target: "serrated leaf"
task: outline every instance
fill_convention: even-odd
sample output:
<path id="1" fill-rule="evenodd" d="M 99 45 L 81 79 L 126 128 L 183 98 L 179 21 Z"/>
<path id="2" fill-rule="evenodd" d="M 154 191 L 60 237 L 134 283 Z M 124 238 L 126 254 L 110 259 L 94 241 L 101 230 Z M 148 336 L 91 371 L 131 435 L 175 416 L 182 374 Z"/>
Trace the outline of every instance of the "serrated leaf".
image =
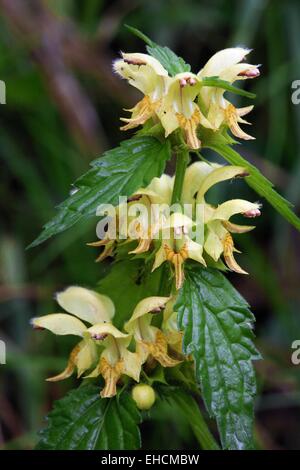
<path id="1" fill-rule="evenodd" d="M 227 91 L 252 99 L 253 99 L 257 96 L 255 94 L 239 88 L 231 84 L 227 81 L 223 80 L 216 76 L 211 76 L 213 77 L 205 77 L 201 79 L 201 82 L 203 86 L 215 87 L 224 89 Z"/>
<path id="2" fill-rule="evenodd" d="M 226 144 L 205 141 L 205 146 L 215 151 L 231 164 L 246 168 L 250 176 L 246 177 L 245 180 L 251 188 L 255 190 L 258 194 L 266 199 L 274 208 L 277 211 L 289 222 L 300 231 L 300 220 L 295 213 L 291 210 L 292 204 L 274 190 L 273 185 L 267 178 L 263 176 L 257 168 L 246 160 L 237 152 Z"/>
<path id="3" fill-rule="evenodd" d="M 132 27 L 128 25 L 124 25 L 130 32 L 144 41 L 147 45 L 146 49 L 149 54 L 153 57 L 157 59 L 168 72 L 171 76 L 175 76 L 176 74 L 184 72 L 188 72 L 191 70 L 191 66 L 185 62 L 182 58 L 176 55 L 172 50 L 167 47 L 163 47 L 159 45 L 153 41 L 147 36 L 142 32 L 136 28 Z"/>
<path id="4" fill-rule="evenodd" d="M 37 446 L 38 450 L 135 450 L 140 448 L 140 434 L 138 426 L 141 420 L 139 411 L 128 392 L 122 392 L 119 396 L 108 399 L 101 399 L 99 393 L 99 387 L 89 384 L 72 391 L 62 399 L 55 402 L 54 408 L 47 417 L 48 426 L 40 432 L 40 440 Z"/>
<path id="5" fill-rule="evenodd" d="M 209 413 L 216 418 L 223 447 L 227 449 L 251 449 L 253 445 L 253 405 L 256 388 L 255 376 L 252 361 L 261 358 L 253 343 L 252 323 L 254 318 L 246 302 L 222 274 L 218 270 L 202 268 L 198 266 L 187 270 L 185 283 L 179 293 L 175 308 L 178 313 L 178 324 L 180 329 L 184 330 L 183 349 L 186 354 L 193 354 L 195 362 L 196 377 L 199 382 L 204 400 Z"/>
<path id="6" fill-rule="evenodd" d="M 191 66 L 185 62 L 182 58 L 176 55 L 172 50 L 167 47 L 164 47 L 156 45 L 154 47 L 148 46 L 146 48 L 149 54 L 158 60 L 171 76 L 175 76 L 176 74 L 186 72 L 190 72 Z"/>
<path id="7" fill-rule="evenodd" d="M 146 187 L 155 176 L 160 176 L 164 171 L 166 162 L 170 157 L 170 145 L 168 141 L 162 143 L 154 137 L 148 136 L 139 136 L 122 142 L 120 146 L 104 153 L 102 157 L 95 160 L 91 163 L 92 168 L 75 182 L 76 191 L 71 196 L 58 206 L 58 213 L 50 222 L 46 224 L 41 234 L 29 247 L 33 247 L 38 245 L 54 235 L 66 230 L 78 222 L 96 215 L 97 207 L 101 204 L 107 204 L 118 205 L 119 196 L 128 197 L 141 187 Z"/>

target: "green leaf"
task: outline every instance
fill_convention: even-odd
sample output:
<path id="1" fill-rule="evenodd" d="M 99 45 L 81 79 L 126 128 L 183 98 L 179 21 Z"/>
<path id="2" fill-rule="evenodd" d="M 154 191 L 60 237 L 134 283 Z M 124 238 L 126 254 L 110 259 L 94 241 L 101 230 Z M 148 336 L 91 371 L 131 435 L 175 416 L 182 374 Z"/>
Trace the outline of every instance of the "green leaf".
<path id="1" fill-rule="evenodd" d="M 165 168 L 166 161 L 170 158 L 171 151 L 168 140 L 163 143 L 151 136 L 139 136 L 123 142 L 120 146 L 104 153 L 102 157 L 95 160 L 91 163 L 92 168 L 75 182 L 76 191 L 71 196 L 58 206 L 58 213 L 50 222 L 46 224 L 43 231 L 30 247 L 36 246 L 53 236 L 69 228 L 78 222 L 96 215 L 97 207 L 101 204 L 107 204 L 118 205 L 119 196 L 128 197 L 141 187 L 147 186 L 153 178 L 162 174 Z"/>
<path id="2" fill-rule="evenodd" d="M 155 47 L 156 45 L 150 38 L 138 29 L 126 24 L 125 23 L 125 28 L 129 30 L 132 34 L 144 41 L 145 43 L 151 47 Z"/>
<path id="3" fill-rule="evenodd" d="M 257 96 L 255 94 L 236 87 L 232 85 L 227 81 L 223 80 L 216 76 L 211 76 L 213 77 L 205 77 L 201 79 L 203 86 L 215 87 L 224 89 L 227 91 L 246 97 L 252 99 L 253 99 Z"/>
<path id="4" fill-rule="evenodd" d="M 168 386 L 169 387 L 160 387 L 160 397 L 168 402 L 174 411 L 175 412 L 182 412 L 190 425 L 194 434 L 203 450 L 218 450 L 219 446 L 212 435 L 201 413 L 199 406 L 194 399 L 192 395 L 181 388 Z"/>
<path id="5" fill-rule="evenodd" d="M 146 48 L 148 53 L 153 57 L 157 59 L 168 72 L 172 77 L 179 73 L 186 72 L 190 72 L 191 66 L 185 62 L 182 58 L 176 55 L 172 50 L 167 47 L 163 47 L 157 44 L 153 41 L 147 36 L 139 30 L 128 25 L 125 25 L 128 30 L 141 39 L 147 44 Z"/>
<path id="6" fill-rule="evenodd" d="M 185 62 L 182 58 L 176 55 L 172 50 L 167 47 L 163 47 L 156 45 L 154 47 L 148 46 L 146 48 L 149 54 L 158 60 L 171 76 L 175 76 L 176 74 L 186 72 L 190 72 L 191 66 Z"/>
<path id="7" fill-rule="evenodd" d="M 247 303 L 219 271 L 194 266 L 186 271 L 186 280 L 179 294 L 175 308 L 178 313 L 178 324 L 180 329 L 184 330 L 183 349 L 186 354 L 193 354 L 195 361 L 196 377 L 199 382 L 207 409 L 211 415 L 216 418 L 223 447 L 227 449 L 251 449 L 253 445 L 253 404 L 256 391 L 256 383 L 252 360 L 259 359 L 260 355 L 253 344 L 252 324 L 254 317 L 250 311 Z"/>
<path id="8" fill-rule="evenodd" d="M 257 168 L 246 160 L 237 152 L 227 145 L 225 144 L 206 141 L 205 146 L 213 150 L 219 154 L 232 165 L 237 165 L 246 168 L 250 176 L 246 177 L 245 179 L 249 186 L 256 191 L 259 195 L 263 197 L 289 222 L 300 231 L 300 220 L 292 210 L 291 211 L 292 204 L 280 195 L 273 189 L 273 185 L 267 178 L 263 176 Z"/>
<path id="9" fill-rule="evenodd" d="M 138 426 L 141 420 L 139 411 L 128 392 L 123 392 L 118 396 L 108 399 L 101 399 L 99 393 L 99 387 L 89 384 L 72 391 L 62 399 L 55 402 L 54 408 L 47 417 L 48 426 L 40 432 L 40 440 L 37 446 L 38 450 L 135 450 L 140 448 L 140 434 Z"/>

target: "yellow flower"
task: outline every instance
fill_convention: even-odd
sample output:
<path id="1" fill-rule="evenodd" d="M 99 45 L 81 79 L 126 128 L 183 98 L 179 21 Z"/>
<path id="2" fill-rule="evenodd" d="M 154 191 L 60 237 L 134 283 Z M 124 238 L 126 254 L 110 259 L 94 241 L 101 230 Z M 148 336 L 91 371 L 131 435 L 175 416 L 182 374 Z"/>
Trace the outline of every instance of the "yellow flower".
<path id="1" fill-rule="evenodd" d="M 134 195 L 140 196 L 138 203 L 132 205 L 130 210 L 134 209 L 136 205 L 137 209 L 141 203 L 145 209 L 145 212 L 136 218 L 132 223 L 136 233 L 136 237 L 139 241 L 138 246 L 129 253 L 134 254 L 144 253 L 150 249 L 151 243 L 163 225 L 166 219 L 165 212 L 169 210 L 169 206 L 171 202 L 173 185 L 173 178 L 164 174 L 160 177 L 155 177 L 147 187 L 139 189 Z"/>
<path id="2" fill-rule="evenodd" d="M 104 378 L 105 386 L 101 392 L 101 398 L 108 398 L 116 395 L 116 387 L 119 379 L 124 374 L 132 378 L 138 382 L 140 374 L 142 362 L 140 356 L 136 353 L 129 351 L 128 347 L 133 336 L 123 333 L 110 323 L 99 323 L 88 329 L 89 336 L 103 347 L 104 349 L 100 356 L 99 362 L 96 368 L 86 378 L 96 377 L 100 375 Z"/>
<path id="3" fill-rule="evenodd" d="M 166 137 L 180 127 L 184 133 L 186 142 L 189 147 L 193 149 L 200 149 L 201 143 L 197 136 L 197 129 L 200 124 L 205 127 L 213 129 L 213 127 L 209 121 L 202 113 L 199 107 L 194 101 L 200 90 L 200 82 L 197 76 L 191 73 L 181 73 L 172 78 L 167 78 L 167 88 L 166 93 L 162 101 L 162 106 L 158 109 L 158 114 L 165 131 Z"/>
<path id="4" fill-rule="evenodd" d="M 253 109 L 253 106 L 238 108 L 234 107 L 229 101 L 224 98 L 224 89 L 205 86 L 201 88 L 199 95 L 199 102 L 203 104 L 208 113 L 207 118 L 211 123 L 215 129 L 219 129 L 224 122 L 236 137 L 246 140 L 255 139 L 246 133 L 239 127 L 239 123 L 250 124 L 242 118 Z M 200 80 L 206 77 L 217 76 L 221 79 L 233 83 L 234 81 L 257 77 L 260 73 L 257 65 L 253 65 L 245 63 L 240 63 L 251 50 L 238 47 L 236 48 L 229 48 L 218 52 L 210 59 L 198 74 L 198 79 Z"/>
<path id="5" fill-rule="evenodd" d="M 227 201 L 215 207 L 207 203 L 204 197 L 207 191 L 214 185 L 222 181 L 228 180 L 235 177 L 248 176 L 244 168 L 236 166 L 226 166 L 213 169 L 202 181 L 198 190 L 196 202 L 204 208 L 202 212 L 206 229 L 204 248 L 205 252 L 217 262 L 223 253 L 226 264 L 233 271 L 243 274 L 248 274 L 236 263 L 233 253 L 239 251 L 235 249 L 231 233 L 244 233 L 253 229 L 253 226 L 241 226 L 230 222 L 230 218 L 234 215 L 239 214 L 252 218 L 260 215 L 260 204 L 240 199 L 235 199 Z"/>
<path id="6" fill-rule="evenodd" d="M 197 132 L 199 125 L 216 130 L 224 123 L 228 125 L 234 135 L 244 139 L 251 139 L 253 138 L 241 130 L 239 123 L 249 124 L 242 118 L 252 110 L 253 106 L 241 108 L 236 108 L 223 97 L 225 89 L 205 86 L 202 81 L 203 78 L 217 76 L 221 79 L 232 83 L 236 80 L 258 77 L 259 73 L 258 66 L 245 63 L 240 63 L 250 51 L 247 49 L 238 47 L 223 50 L 214 55 L 197 75 L 189 72 L 180 73 L 173 77 L 169 77 L 167 72 L 158 60 L 148 55 L 136 53 L 130 54 L 122 54 L 122 58 L 114 62 L 114 70 L 123 78 L 127 79 L 130 84 L 137 88 L 144 94 L 144 98 L 133 108 L 129 110 L 132 114 L 130 119 L 121 118 L 127 124 L 120 129 L 127 130 L 142 125 L 150 118 L 159 119 L 165 131 L 166 137 L 179 128 L 183 131 L 187 145 L 192 149 L 198 149 L 201 145 Z"/>
<path id="7" fill-rule="evenodd" d="M 195 206 L 196 202 L 195 196 L 201 184 L 207 175 L 212 172 L 215 168 L 219 168 L 221 165 L 213 163 L 208 163 L 201 161 L 197 161 L 192 164 L 186 169 L 183 186 L 182 193 L 182 200 L 184 204 L 188 204 L 192 205 L 194 214 L 195 210 Z"/>
<path id="8" fill-rule="evenodd" d="M 203 244 L 193 241 L 189 234 L 190 230 L 196 225 L 193 220 L 181 213 L 173 213 L 165 223 L 161 233 L 161 245 L 156 254 L 152 271 L 158 268 L 163 262 L 168 261 L 173 264 L 175 272 L 175 285 L 177 290 L 182 286 L 184 279 L 184 270 L 183 265 L 185 260 L 189 258 L 194 260 L 206 266 L 205 260 L 202 255 L 203 251 Z"/>
<path id="9" fill-rule="evenodd" d="M 155 177 L 146 188 L 141 188 L 128 198 L 127 203 L 123 203 L 115 208 L 115 216 L 111 218 L 107 225 L 107 229 L 103 239 L 87 244 L 90 246 L 104 248 L 96 260 L 96 262 L 102 261 L 108 256 L 113 256 L 115 248 L 118 243 L 128 243 L 134 240 L 138 240 L 138 246 L 129 253 L 136 254 L 143 253 L 149 250 L 153 239 L 165 220 L 164 211 L 168 211 L 171 200 L 174 179 L 164 173 L 161 177 Z"/>
<path id="10" fill-rule="evenodd" d="M 173 310 L 174 305 L 175 303 L 176 297 L 172 297 L 167 303 L 163 313 L 163 317 L 162 330 L 166 337 L 168 343 L 173 350 L 180 356 L 182 356 L 182 346 L 183 332 L 178 330 L 177 323 L 177 312 Z"/>
<path id="11" fill-rule="evenodd" d="M 169 297 L 148 297 L 138 303 L 129 321 L 125 325 L 125 330 L 129 333 L 133 335 L 137 345 L 137 351 L 143 364 L 150 355 L 159 362 L 164 367 L 172 367 L 181 362 L 169 356 L 168 351 L 168 345 L 166 337 L 160 329 L 151 325 L 153 315 L 162 311 L 169 299 Z"/>
<path id="12" fill-rule="evenodd" d="M 90 339 L 90 335 L 86 335 L 88 328 L 83 321 L 93 325 L 100 322 L 109 321 L 113 316 L 115 311 L 113 303 L 108 297 L 78 286 L 71 286 L 64 291 L 57 294 L 56 298 L 59 305 L 70 314 L 56 313 L 32 319 L 32 324 L 35 329 L 47 329 L 58 335 L 73 335 L 81 337 L 82 339 L 71 352 L 66 369 L 58 375 L 47 379 L 49 381 L 57 381 L 70 377 L 76 368 L 78 377 L 93 365 L 97 356 L 96 346 L 94 341 Z"/>
<path id="13" fill-rule="evenodd" d="M 154 58 L 146 54 L 135 53 L 127 54 L 122 52 L 122 59 L 114 61 L 114 70 L 123 78 L 127 80 L 133 86 L 139 90 L 145 95 L 143 99 L 136 104 L 132 109 L 126 110 L 132 113 L 131 118 L 121 118 L 127 124 L 120 129 L 124 130 L 131 129 L 143 124 L 149 119 L 155 117 L 157 111 L 161 104 L 161 100 L 165 89 L 165 82 L 164 78 L 168 76 L 167 72 L 160 63 Z"/>

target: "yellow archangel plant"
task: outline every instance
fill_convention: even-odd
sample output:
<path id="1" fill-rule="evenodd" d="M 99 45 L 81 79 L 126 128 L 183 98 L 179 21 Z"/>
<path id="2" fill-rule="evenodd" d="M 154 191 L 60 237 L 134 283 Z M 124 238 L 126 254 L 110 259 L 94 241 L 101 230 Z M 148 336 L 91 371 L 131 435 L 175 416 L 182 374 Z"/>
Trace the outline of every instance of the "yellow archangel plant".
<path id="1" fill-rule="evenodd" d="M 121 436 L 119 447 L 123 449 L 126 441 L 138 447 L 137 430 L 128 430 L 140 419 L 131 415 L 124 430 L 120 430 L 122 419 L 132 412 L 132 397 L 139 409 L 146 410 L 162 397 L 168 387 L 168 397 L 173 396 L 174 415 L 179 402 L 186 410 L 200 382 L 204 401 L 210 415 L 216 418 L 223 447 L 233 449 L 253 447 L 252 422 L 255 382 L 252 361 L 260 357 L 252 341 L 252 315 L 247 304 L 219 271 L 232 271 L 239 274 L 248 274 L 236 261 L 236 236 L 252 230 L 255 226 L 243 224 L 242 220 L 257 218 L 261 213 L 261 204 L 240 198 L 224 199 L 225 191 L 216 191 L 216 186 L 241 179 L 270 201 L 287 219 L 300 229 L 300 222 L 269 182 L 251 165 L 230 147 L 235 142 L 229 135 L 229 131 L 237 138 L 248 140 L 253 138 L 240 127 L 253 106 L 237 107 L 224 95 L 227 91 L 250 97 L 251 93 L 234 87 L 234 82 L 259 77 L 259 66 L 243 62 L 250 50 L 243 47 L 228 48 L 214 54 L 197 74 L 191 72 L 188 64 L 167 48 L 162 48 L 138 31 L 138 36 L 146 41 L 148 53 L 124 53 L 113 63 L 113 71 L 144 95 L 122 120 L 124 131 L 135 129 L 135 135 L 93 162 L 90 170 L 76 182 L 77 190 L 59 208 L 59 213 L 44 229 L 34 245 L 96 213 L 99 205 L 110 206 L 113 216 L 101 219 L 104 229 L 97 241 L 89 244 L 102 250 L 96 261 L 107 263 L 96 291 L 74 285 L 57 294 L 56 300 L 63 311 L 32 319 L 34 328 L 49 330 L 57 335 L 74 335 L 81 338 L 72 350 L 65 370 L 47 380 L 56 381 L 68 378 L 75 372 L 93 387 L 80 387 L 78 394 L 83 397 L 87 390 L 100 390 L 101 398 L 111 398 L 111 408 L 106 408 L 105 400 L 97 400 L 102 425 L 108 415 L 118 416 L 119 428 L 114 430 L 114 440 Z M 193 401 L 193 419 L 201 418 L 195 428 L 202 447 L 211 449 L 218 447 Z M 207 147 L 221 155 L 229 164 L 210 163 L 199 153 Z M 175 175 L 171 176 L 173 166 L 166 167 L 166 162 L 176 155 Z M 83 426 L 82 436 L 95 426 L 94 421 Z M 126 398 L 128 390 L 132 390 L 131 402 Z M 120 410 L 124 400 L 127 409 Z M 104 436 L 105 445 L 111 441 Z"/>

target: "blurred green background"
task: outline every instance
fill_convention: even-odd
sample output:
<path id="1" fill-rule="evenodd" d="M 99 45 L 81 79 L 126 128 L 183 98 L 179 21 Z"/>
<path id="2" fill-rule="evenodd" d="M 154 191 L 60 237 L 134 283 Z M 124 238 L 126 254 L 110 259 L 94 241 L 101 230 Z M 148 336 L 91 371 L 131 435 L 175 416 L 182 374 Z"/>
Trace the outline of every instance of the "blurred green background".
<path id="1" fill-rule="evenodd" d="M 59 341 L 49 334 L 33 332 L 29 324 L 30 317 L 55 311 L 54 292 L 72 283 L 94 287 L 104 267 L 94 263 L 96 252 L 85 244 L 95 239 L 94 223 L 79 225 L 35 249 L 25 251 L 26 247 L 39 233 L 43 224 L 54 214 L 54 207 L 67 196 L 73 181 L 88 168 L 88 162 L 126 137 L 119 130 L 119 117 L 123 108 L 133 105 L 138 95 L 112 73 L 111 63 L 121 49 L 130 52 L 143 51 L 144 45 L 122 26 L 127 23 L 142 30 L 158 43 L 171 47 L 198 71 L 213 53 L 228 46 L 245 45 L 254 49 L 249 62 L 263 64 L 260 78 L 246 85 L 257 94 L 256 107 L 250 118 L 253 125 L 250 133 L 256 137 L 256 141 L 244 144 L 238 149 L 274 182 L 279 192 L 292 201 L 298 214 L 300 209 L 300 107 L 291 102 L 292 81 L 300 78 L 300 4 L 298 0 L 176 0 L 122 0 L 112 1 L 90 0 L 0 0 L 0 79 L 6 83 L 6 105 L 0 105 L 1 212 L 0 241 L 0 337 L 7 344 L 7 365 L 0 365 L 0 447 L 12 449 L 31 449 L 36 442 L 36 430 L 42 426 L 44 414 L 49 411 L 54 400 L 64 395 L 76 383 L 71 379 L 62 383 L 47 384 L 44 378 L 64 368 L 70 346 L 69 340 Z M 257 318 L 257 344 L 266 359 L 256 364 L 259 386 L 257 404 L 256 435 L 258 447 L 268 449 L 300 449 L 300 366 L 291 364 L 292 342 L 300 337 L 299 300 L 300 259 L 299 248 L 300 235 L 264 203 L 263 216 L 257 222 L 257 229 L 249 235 L 238 237 L 237 244 L 244 253 L 239 259 L 250 274 L 249 278 L 231 274 L 230 279 L 250 303 Z M 144 448 L 193 448 L 197 447 L 185 425 L 166 408 L 155 414 L 155 420 L 162 420 L 158 433 L 148 421 L 144 425 Z M 238 189 L 241 197 L 257 200 L 257 195 L 240 183 Z M 219 200 L 230 195 L 230 185 L 220 185 Z M 242 106 L 253 104 L 242 98 Z"/>

